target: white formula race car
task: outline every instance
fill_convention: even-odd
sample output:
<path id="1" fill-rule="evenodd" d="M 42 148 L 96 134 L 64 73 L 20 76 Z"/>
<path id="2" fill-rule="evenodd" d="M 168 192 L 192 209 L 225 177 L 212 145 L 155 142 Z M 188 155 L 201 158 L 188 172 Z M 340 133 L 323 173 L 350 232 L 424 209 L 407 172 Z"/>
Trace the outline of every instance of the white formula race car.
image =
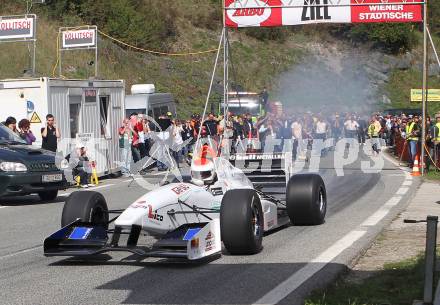
<path id="1" fill-rule="evenodd" d="M 231 164 L 228 160 L 218 157 L 210 160 L 204 159 L 194 161 L 191 168 L 191 180 L 186 182 L 169 183 L 147 193 L 134 202 L 126 210 L 108 210 L 105 198 L 100 193 L 91 191 L 80 191 L 72 193 L 65 202 L 61 220 L 62 228 L 44 240 L 44 255 L 49 256 L 74 256 L 86 259 L 92 255 L 113 251 L 127 251 L 143 257 L 185 258 L 191 261 L 222 253 L 222 243 L 229 254 L 254 254 L 261 251 L 264 233 L 291 223 L 298 225 L 318 225 L 324 222 L 326 211 L 326 189 L 322 178 L 316 174 L 287 175 L 283 183 L 282 192 L 283 198 L 279 199 L 272 194 L 264 192 L 261 186 L 254 185 L 244 172 Z M 156 240 L 153 245 L 142 245 L 140 238 L 144 235 L 154 236 Z M 110 214 L 120 214 L 111 219 Z M 264 187 L 264 180 L 259 183 Z M 114 222 L 114 227 L 108 227 Z"/>

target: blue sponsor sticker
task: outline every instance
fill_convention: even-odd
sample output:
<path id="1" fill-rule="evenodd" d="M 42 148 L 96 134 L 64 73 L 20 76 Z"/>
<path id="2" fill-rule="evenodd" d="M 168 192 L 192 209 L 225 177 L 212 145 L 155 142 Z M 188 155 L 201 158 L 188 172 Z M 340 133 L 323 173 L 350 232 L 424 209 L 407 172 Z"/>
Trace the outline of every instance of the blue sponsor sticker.
<path id="1" fill-rule="evenodd" d="M 94 228 L 84 227 L 75 227 L 72 231 L 72 232 L 68 238 L 68 239 L 79 240 L 87 239 L 87 238 L 93 229 Z"/>
<path id="2" fill-rule="evenodd" d="M 187 233 L 186 231 L 184 238 L 183 236 L 183 240 L 187 241 L 192 239 L 192 237 L 198 233 L 201 229 L 202 228 L 191 228 L 193 229 L 188 229 Z"/>

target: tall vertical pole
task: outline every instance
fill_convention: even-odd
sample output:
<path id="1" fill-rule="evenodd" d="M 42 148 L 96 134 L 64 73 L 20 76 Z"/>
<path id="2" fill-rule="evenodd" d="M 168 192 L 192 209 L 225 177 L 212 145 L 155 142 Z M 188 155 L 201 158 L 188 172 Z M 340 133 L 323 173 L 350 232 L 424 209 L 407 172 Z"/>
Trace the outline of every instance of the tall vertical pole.
<path id="1" fill-rule="evenodd" d="M 96 26 L 94 27 L 95 31 L 95 40 L 96 38 L 95 47 L 95 78 L 98 78 L 98 31 Z"/>
<path id="2" fill-rule="evenodd" d="M 58 50 L 59 54 L 59 77 L 61 77 L 62 73 L 62 50 L 60 49 Z"/>
<path id="3" fill-rule="evenodd" d="M 428 74 L 428 52 L 427 45 L 428 47 L 427 38 L 428 40 L 427 33 L 428 20 L 427 7 L 427 0 L 425 0 L 424 3 L 423 31 L 423 70 L 422 93 L 422 114 L 423 118 L 422 123 L 422 127 L 421 150 L 421 172 L 422 176 L 424 175 L 425 153 L 426 126 L 427 108 L 427 104 L 428 90 L 427 86 Z"/>
<path id="4" fill-rule="evenodd" d="M 223 45 L 224 49 L 224 100 L 224 104 L 223 111 L 225 119 L 227 119 L 228 99 L 229 83 L 229 68 L 228 70 L 229 64 L 229 59 L 228 38 L 228 31 L 226 27 L 224 29 L 225 32 L 224 37 L 224 41 Z"/>
<path id="5" fill-rule="evenodd" d="M 60 27 L 59 31 L 57 39 L 58 39 L 57 44 L 57 49 L 58 47 L 57 53 L 58 51 L 59 65 L 59 77 L 61 77 L 62 73 L 62 51 L 63 43 L 62 45 L 63 40 L 62 35 L 62 31 Z"/>
<path id="6" fill-rule="evenodd" d="M 33 47 L 32 64 L 32 76 L 35 77 L 36 69 L 36 44 L 37 40 L 36 42 L 36 36 L 33 41 Z"/>
<path id="7" fill-rule="evenodd" d="M 226 25 L 226 15 L 225 4 L 225 0 L 222 1 L 223 19 L 223 33 L 224 31 L 223 40 L 223 53 L 224 65 L 223 69 L 224 73 L 224 77 L 223 81 L 224 87 L 224 92 L 223 100 L 224 104 L 223 109 L 223 113 L 225 121 L 225 123 L 228 118 L 227 118 L 228 98 L 228 45 L 227 41 L 228 37 L 228 33 Z"/>

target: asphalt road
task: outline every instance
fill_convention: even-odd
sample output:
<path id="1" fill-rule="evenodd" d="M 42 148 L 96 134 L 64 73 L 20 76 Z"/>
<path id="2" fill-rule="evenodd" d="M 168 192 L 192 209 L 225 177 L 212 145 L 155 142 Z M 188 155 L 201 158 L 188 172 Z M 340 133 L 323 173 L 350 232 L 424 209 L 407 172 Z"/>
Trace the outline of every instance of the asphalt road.
<path id="1" fill-rule="evenodd" d="M 368 161 L 370 157 L 363 155 L 354 163 L 345 167 L 344 176 L 336 176 L 331 154 L 322 161 L 320 172 L 327 186 L 328 200 L 328 211 L 325 224 L 318 226 L 288 226 L 265 236 L 263 242 L 264 248 L 261 253 L 251 256 L 232 256 L 225 254 L 213 261 L 200 263 L 184 263 L 177 261 L 150 259 L 139 262 L 127 254 L 119 253 L 113 255 L 111 260 L 82 263 L 60 258 L 47 258 L 43 256 L 42 242 L 44 238 L 59 228 L 63 201 L 71 190 L 62 193 L 55 202 L 39 203 L 36 196 L 0 200 L 0 304 L 233 304 L 301 304 L 303 297 L 313 289 L 332 281 L 338 273 L 350 266 L 352 262 L 394 216 L 405 207 L 419 182 L 388 161 L 380 173 L 366 173 L 361 170 L 361 161 Z M 121 178 L 103 181 L 99 188 L 106 198 L 111 209 L 124 208 L 146 191 L 135 183 L 128 187 L 130 179 Z"/>

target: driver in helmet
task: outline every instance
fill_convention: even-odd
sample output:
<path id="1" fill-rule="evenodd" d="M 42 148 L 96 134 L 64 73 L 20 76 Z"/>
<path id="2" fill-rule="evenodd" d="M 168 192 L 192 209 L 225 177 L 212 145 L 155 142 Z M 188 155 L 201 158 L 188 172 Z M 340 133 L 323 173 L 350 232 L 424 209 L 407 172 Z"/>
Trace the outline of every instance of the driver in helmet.
<path id="1" fill-rule="evenodd" d="M 194 160 L 191 167 L 191 182 L 199 186 L 209 185 L 213 184 L 216 180 L 216 173 L 213 161 L 205 158 L 199 158 L 201 159 Z"/>
<path id="2" fill-rule="evenodd" d="M 201 156 L 198 158 L 194 159 L 191 165 L 191 181 L 196 185 L 200 186 L 213 184 L 216 180 L 216 173 L 214 164 L 213 159 L 215 156 L 215 152 L 208 145 L 204 145 L 202 149 Z"/>

